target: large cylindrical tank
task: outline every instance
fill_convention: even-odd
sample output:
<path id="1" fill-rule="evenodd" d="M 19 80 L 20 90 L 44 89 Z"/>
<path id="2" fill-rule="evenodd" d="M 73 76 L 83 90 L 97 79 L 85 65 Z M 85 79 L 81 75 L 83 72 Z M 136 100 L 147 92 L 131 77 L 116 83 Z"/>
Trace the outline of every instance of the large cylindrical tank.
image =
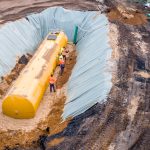
<path id="1" fill-rule="evenodd" d="M 55 33 L 50 33 L 42 43 L 36 52 L 33 57 L 21 73 L 18 78 L 8 92 L 3 100 L 2 106 L 2 110 L 5 115 L 15 118 L 22 119 L 28 118 L 32 118 L 34 117 L 39 105 L 45 91 L 48 85 L 50 75 L 53 73 L 56 67 L 57 63 L 57 57 L 60 52 L 61 48 L 66 46 L 67 44 L 67 36 L 63 33 L 65 32 L 59 32 Z"/>

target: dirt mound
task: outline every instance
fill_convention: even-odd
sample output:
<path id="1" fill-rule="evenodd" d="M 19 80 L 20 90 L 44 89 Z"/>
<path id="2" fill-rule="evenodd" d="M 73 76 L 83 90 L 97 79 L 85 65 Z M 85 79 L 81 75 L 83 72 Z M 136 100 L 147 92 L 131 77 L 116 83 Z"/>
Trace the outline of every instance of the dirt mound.
<path id="1" fill-rule="evenodd" d="M 147 23 L 147 18 L 143 13 L 136 10 L 127 10 L 122 7 L 116 7 L 118 8 L 111 9 L 109 13 L 107 15 L 110 20 L 111 21 L 115 20 L 120 21 L 127 24 L 134 25 L 142 25 Z"/>

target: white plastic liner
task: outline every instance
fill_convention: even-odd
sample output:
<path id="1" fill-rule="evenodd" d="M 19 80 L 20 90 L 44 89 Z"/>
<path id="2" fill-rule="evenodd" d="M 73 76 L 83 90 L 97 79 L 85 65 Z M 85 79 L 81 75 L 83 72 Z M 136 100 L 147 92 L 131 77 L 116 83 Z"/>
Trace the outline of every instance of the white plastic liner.
<path id="1" fill-rule="evenodd" d="M 38 45 L 41 41 L 42 40 L 37 29 L 25 19 L 24 19 L 14 22 L 8 23 L 1 27 L 0 30 L 0 77 L 9 73 L 11 69 L 15 66 L 16 62 L 16 58 L 22 56 L 23 54 L 30 53 L 32 54 L 34 50 L 38 47 Z"/>
<path id="2" fill-rule="evenodd" d="M 99 102 L 105 101 L 110 90 L 112 85 L 111 82 L 111 73 L 107 70 L 109 70 L 109 60 L 111 56 L 111 49 L 109 44 L 108 29 L 108 21 L 105 15 L 100 14 L 100 12 L 82 12 L 78 11 L 66 10 L 60 7 L 54 7 L 45 10 L 39 14 L 34 14 L 27 17 L 28 21 L 24 19 L 14 22 L 7 24 L 0 29 L 0 68 L 0 76 L 4 75 L 10 71 L 14 67 L 15 63 L 16 57 L 26 53 L 33 53 L 40 43 L 51 30 L 64 30 L 68 37 L 70 41 L 73 41 L 75 25 L 79 27 L 77 42 L 77 62 L 74 68 L 71 76 L 68 82 L 68 93 L 67 101 L 64 108 L 63 118 L 67 118 L 69 116 L 75 116 L 83 112 L 89 108 L 96 103 Z"/>

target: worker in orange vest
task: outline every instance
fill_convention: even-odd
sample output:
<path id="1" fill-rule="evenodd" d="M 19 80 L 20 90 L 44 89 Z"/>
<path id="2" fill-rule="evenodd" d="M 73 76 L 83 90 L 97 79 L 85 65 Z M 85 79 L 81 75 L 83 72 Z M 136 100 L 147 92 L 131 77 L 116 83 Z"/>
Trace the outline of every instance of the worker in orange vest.
<path id="1" fill-rule="evenodd" d="M 59 63 L 62 58 L 63 60 L 63 56 L 61 52 L 59 55 Z"/>
<path id="2" fill-rule="evenodd" d="M 61 57 L 59 61 L 60 69 L 60 75 L 62 75 L 64 71 L 65 66 L 65 62 Z"/>
<path id="3" fill-rule="evenodd" d="M 56 81 L 55 76 L 54 78 L 52 73 L 49 80 L 50 86 L 50 92 L 53 92 L 51 91 L 56 92 L 55 87 L 55 83 Z"/>

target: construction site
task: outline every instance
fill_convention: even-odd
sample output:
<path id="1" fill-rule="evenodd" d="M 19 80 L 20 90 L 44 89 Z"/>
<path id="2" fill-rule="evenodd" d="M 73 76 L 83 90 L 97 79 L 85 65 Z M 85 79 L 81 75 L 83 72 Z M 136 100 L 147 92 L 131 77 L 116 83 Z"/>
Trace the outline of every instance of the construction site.
<path id="1" fill-rule="evenodd" d="M 150 150 L 150 1 L 134 0 L 12 0 L 0 0 L 0 150 Z"/>

